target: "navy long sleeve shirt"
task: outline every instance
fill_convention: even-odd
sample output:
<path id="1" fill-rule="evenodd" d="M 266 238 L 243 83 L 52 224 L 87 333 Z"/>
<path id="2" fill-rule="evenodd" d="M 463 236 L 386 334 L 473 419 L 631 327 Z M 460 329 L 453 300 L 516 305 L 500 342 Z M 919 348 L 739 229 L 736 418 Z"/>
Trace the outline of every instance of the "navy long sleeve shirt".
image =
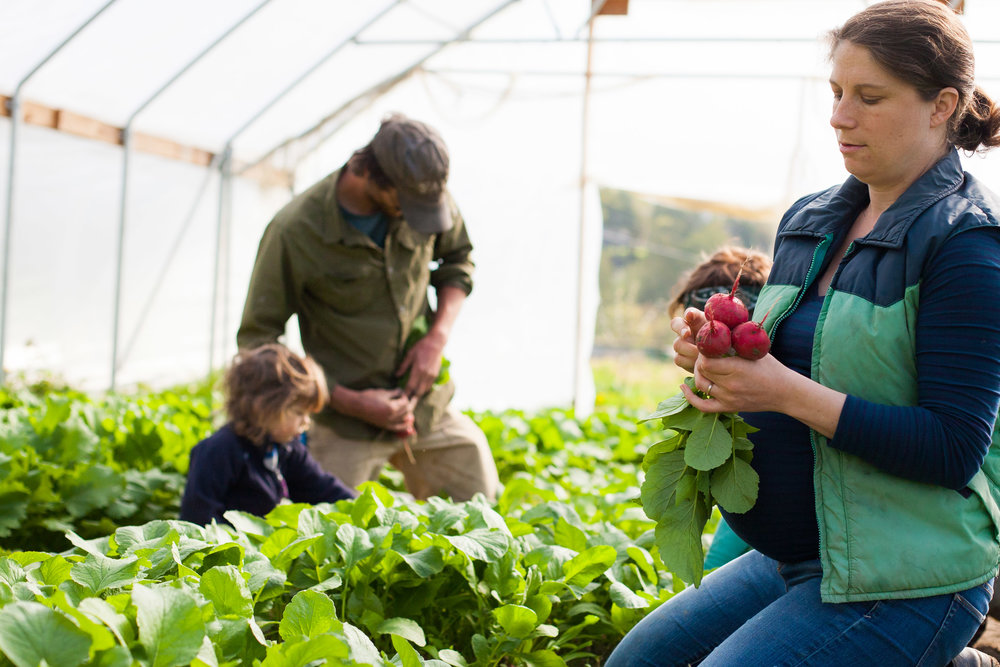
<path id="1" fill-rule="evenodd" d="M 901 407 L 876 404 L 849 394 L 829 446 L 862 458 L 890 475 L 937 485 L 961 492 L 980 467 L 988 451 L 1000 400 L 1000 310 L 992 302 L 1000 292 L 1000 236 L 991 228 L 966 231 L 948 240 L 930 263 L 921 285 L 920 308 L 915 335 L 918 378 L 918 405 Z M 757 504 L 745 514 L 724 514 L 731 528 L 745 541 L 766 555 L 786 563 L 818 558 L 818 532 L 812 476 L 814 459 L 807 426 L 779 412 L 744 413 L 744 419 L 761 430 L 749 436 L 755 445 L 752 465 L 762 479 Z M 822 299 L 812 287 L 795 313 L 784 321 L 773 342 L 772 353 L 786 365 L 808 376 L 812 341 Z M 878 344 L 878 341 L 859 341 L 853 344 Z"/>
<path id="2" fill-rule="evenodd" d="M 183 495 L 180 512 L 180 519 L 204 525 L 214 520 L 221 523 L 228 523 L 222 516 L 228 510 L 238 510 L 261 516 L 267 514 L 286 496 L 282 478 L 287 486 L 287 497 L 294 502 L 312 503 L 329 502 L 356 497 L 356 491 L 345 485 L 336 477 L 324 471 L 301 443 L 292 442 L 279 445 L 259 446 L 240 436 L 227 424 L 192 449 L 186 487 Z M 279 476 L 264 463 L 272 447 L 276 448 Z"/>

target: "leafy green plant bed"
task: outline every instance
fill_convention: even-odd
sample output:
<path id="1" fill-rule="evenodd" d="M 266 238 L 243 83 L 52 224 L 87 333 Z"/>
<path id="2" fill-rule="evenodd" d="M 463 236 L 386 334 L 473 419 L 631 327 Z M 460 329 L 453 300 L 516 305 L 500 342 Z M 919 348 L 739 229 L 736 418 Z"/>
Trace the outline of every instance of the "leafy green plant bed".
<path id="1" fill-rule="evenodd" d="M 422 504 L 372 483 L 357 500 L 317 506 L 281 505 L 265 519 L 237 513 L 228 514 L 236 528 L 215 525 L 204 528 L 178 521 L 154 521 L 142 526 L 120 528 L 108 537 L 88 541 L 70 534 L 74 547 L 61 555 L 19 551 L 0 561 L 0 649 L 16 665 L 141 664 L 145 665 L 230 664 L 305 665 L 324 657 L 331 663 L 387 665 L 393 659 L 404 665 L 593 664 L 648 610 L 670 596 L 673 582 L 650 551 L 650 524 L 636 507 L 625 512 L 618 523 L 584 521 L 570 504 L 539 500 L 546 492 L 519 484 L 502 499 L 506 518 L 481 498 L 460 504 L 437 499 Z"/>
<path id="2" fill-rule="evenodd" d="M 0 665 L 316 665 L 320 664 L 421 665 L 598 665 L 633 624 L 685 585 L 662 564 L 655 542 L 654 524 L 639 505 L 642 456 L 660 436 L 629 410 L 605 410 L 580 419 L 567 409 L 470 413 L 488 436 L 500 473 L 504 492 L 494 503 L 478 497 L 464 504 L 438 498 L 416 503 L 391 473 L 364 488 L 360 498 L 331 505 L 281 505 L 265 518 L 236 513 L 227 516 L 234 525 L 201 527 L 175 520 L 189 449 L 212 430 L 218 397 L 203 389 L 97 398 L 68 391 L 0 393 L 5 410 L 0 429 L 0 542 L 7 555 L 0 557 Z"/>
<path id="3" fill-rule="evenodd" d="M 56 390 L 40 393 L 27 389 L 0 392 L 0 549 L 60 550 L 70 547 L 64 535 L 69 530 L 88 538 L 107 534 L 122 525 L 140 524 L 155 519 L 177 517 L 191 447 L 211 432 L 215 398 L 208 388 L 191 391 L 173 391 L 130 396 L 113 395 L 96 399 L 72 390 Z"/>

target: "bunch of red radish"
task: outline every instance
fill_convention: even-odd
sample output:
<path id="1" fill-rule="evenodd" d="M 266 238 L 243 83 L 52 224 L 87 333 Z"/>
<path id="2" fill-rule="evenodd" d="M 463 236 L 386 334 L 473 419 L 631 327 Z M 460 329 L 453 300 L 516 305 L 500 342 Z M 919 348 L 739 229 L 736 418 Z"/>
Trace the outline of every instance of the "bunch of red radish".
<path id="1" fill-rule="evenodd" d="M 700 353 L 713 358 L 735 355 L 744 358 L 754 360 L 762 358 L 769 352 L 771 343 L 760 322 L 751 322 L 748 309 L 736 295 L 742 266 L 729 293 L 721 292 L 713 295 L 707 300 L 704 311 L 707 321 L 696 334 L 695 341 Z"/>

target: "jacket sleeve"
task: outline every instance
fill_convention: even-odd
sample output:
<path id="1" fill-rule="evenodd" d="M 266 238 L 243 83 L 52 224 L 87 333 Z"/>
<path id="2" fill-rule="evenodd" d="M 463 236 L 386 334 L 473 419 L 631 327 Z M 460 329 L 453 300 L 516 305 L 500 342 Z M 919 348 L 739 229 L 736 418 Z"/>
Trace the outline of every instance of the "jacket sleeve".
<path id="1" fill-rule="evenodd" d="M 220 523 L 228 523 L 222 516 L 229 509 L 226 505 L 226 497 L 244 462 L 240 450 L 227 447 L 225 442 L 217 442 L 207 439 L 192 449 L 188 474 L 180 509 L 179 519 L 206 526 L 214 519 Z"/>
<path id="2" fill-rule="evenodd" d="M 448 197 L 452 211 L 453 227 L 449 230 L 437 236 L 433 255 L 438 264 L 437 268 L 433 270 L 430 278 L 431 284 L 435 289 L 445 286 L 454 286 L 460 288 L 468 295 L 472 292 L 474 264 L 471 258 L 473 248 L 462 216 L 454 202 Z"/>
<path id="3" fill-rule="evenodd" d="M 268 226 L 262 236 L 251 277 L 240 325 L 237 334 L 237 345 L 241 350 L 276 341 L 284 334 L 287 321 L 297 309 L 297 290 L 292 263 L 283 234 L 283 226 L 276 218 Z"/>
<path id="4" fill-rule="evenodd" d="M 346 485 L 338 478 L 322 469 L 319 464 L 300 443 L 294 443 L 285 459 L 283 473 L 288 485 L 290 501 L 314 504 L 322 502 L 333 502 L 357 497 L 357 491 Z"/>

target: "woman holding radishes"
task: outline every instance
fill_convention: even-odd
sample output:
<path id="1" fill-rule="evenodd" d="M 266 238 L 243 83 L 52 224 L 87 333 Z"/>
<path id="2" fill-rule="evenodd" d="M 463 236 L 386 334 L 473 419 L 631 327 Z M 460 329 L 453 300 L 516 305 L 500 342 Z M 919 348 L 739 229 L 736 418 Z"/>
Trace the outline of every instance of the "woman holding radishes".
<path id="1" fill-rule="evenodd" d="M 674 320 L 676 364 L 693 373 L 696 391 L 681 387 L 688 401 L 703 412 L 738 412 L 755 427 L 752 466 L 761 479 L 756 504 L 744 514 L 725 513 L 726 521 L 753 549 L 661 605 L 628 634 L 606 665 L 825 665 L 933 666 L 969 664 L 959 655 L 986 615 L 1000 558 L 1000 440 L 993 432 L 1000 403 L 1000 310 L 991 303 L 1000 290 L 1000 199 L 962 169 L 958 150 L 975 151 L 1000 146 L 1000 108 L 974 85 L 972 43 L 958 16 L 947 5 L 933 0 L 891 0 L 867 7 L 831 34 L 832 125 L 849 177 L 843 184 L 798 200 L 783 217 L 777 232 L 773 268 L 753 312 L 771 338 L 771 352 L 756 360 L 700 354 L 694 337 L 706 322 L 703 311 L 690 309 Z"/>

